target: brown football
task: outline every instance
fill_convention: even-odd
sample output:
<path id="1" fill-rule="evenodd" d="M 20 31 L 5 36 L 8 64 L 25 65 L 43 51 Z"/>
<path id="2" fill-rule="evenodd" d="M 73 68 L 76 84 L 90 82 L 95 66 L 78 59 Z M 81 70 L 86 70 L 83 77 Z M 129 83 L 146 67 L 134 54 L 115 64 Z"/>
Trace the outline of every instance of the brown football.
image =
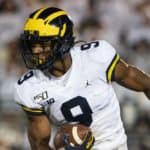
<path id="1" fill-rule="evenodd" d="M 78 146 L 82 144 L 85 137 L 88 133 L 90 130 L 91 132 L 90 128 L 81 124 L 68 124 L 63 126 L 62 126 L 57 132 L 54 138 L 54 145 L 56 149 L 57 150 L 62 150 L 65 144 L 64 143 L 64 136 L 65 134 L 68 138 L 69 142 L 72 146 Z"/>

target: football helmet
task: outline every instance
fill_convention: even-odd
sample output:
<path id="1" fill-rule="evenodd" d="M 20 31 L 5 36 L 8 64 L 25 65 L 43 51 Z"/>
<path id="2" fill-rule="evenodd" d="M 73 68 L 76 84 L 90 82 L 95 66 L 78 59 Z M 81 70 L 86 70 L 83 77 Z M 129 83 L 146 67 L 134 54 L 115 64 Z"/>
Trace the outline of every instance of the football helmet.
<path id="1" fill-rule="evenodd" d="M 31 14 L 30 15 L 26 22 L 24 26 L 24 31 L 22 35 L 21 33 L 21 47 L 22 45 L 21 51 L 24 61 L 27 67 L 27 68 L 34 69 L 38 69 L 42 70 L 50 68 L 56 60 L 61 59 L 65 56 L 64 55 L 70 51 L 71 47 L 73 47 L 75 38 L 74 39 L 73 32 L 73 23 L 70 18 L 64 10 L 57 8 L 51 7 L 47 7 L 49 8 L 42 8 L 35 11 Z M 38 53 L 34 53 L 33 50 L 33 46 L 37 44 L 41 44 L 40 45 L 43 49 L 43 51 Z M 46 44 L 46 47 L 49 46 L 49 51 L 44 49 Z M 43 55 L 42 57 L 39 55 Z"/>

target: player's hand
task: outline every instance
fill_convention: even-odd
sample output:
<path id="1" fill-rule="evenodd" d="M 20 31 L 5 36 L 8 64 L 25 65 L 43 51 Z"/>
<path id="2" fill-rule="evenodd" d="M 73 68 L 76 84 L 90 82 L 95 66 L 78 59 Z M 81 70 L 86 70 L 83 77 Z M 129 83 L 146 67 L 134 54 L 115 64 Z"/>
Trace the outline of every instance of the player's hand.
<path id="1" fill-rule="evenodd" d="M 95 138 L 92 132 L 89 132 L 85 139 L 85 140 L 81 146 L 83 145 L 83 148 L 86 150 L 91 150 L 94 144 L 95 140 Z"/>
<path id="2" fill-rule="evenodd" d="M 91 133 L 93 132 L 89 132 L 85 138 L 84 142 L 79 146 L 75 146 L 75 147 L 70 145 L 68 140 L 66 136 L 65 139 L 64 138 L 66 144 L 65 149 L 66 150 L 91 150 L 94 144 L 95 140 L 95 138 L 93 134 Z"/>

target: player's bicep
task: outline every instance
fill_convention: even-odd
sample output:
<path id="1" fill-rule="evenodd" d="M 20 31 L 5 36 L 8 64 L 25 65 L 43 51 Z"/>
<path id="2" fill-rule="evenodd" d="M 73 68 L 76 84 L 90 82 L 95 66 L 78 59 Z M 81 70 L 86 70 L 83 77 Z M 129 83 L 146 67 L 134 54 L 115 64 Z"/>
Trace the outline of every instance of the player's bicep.
<path id="1" fill-rule="evenodd" d="M 46 144 L 48 145 L 50 138 L 51 130 L 51 126 L 49 121 L 46 115 L 42 115 L 38 116 L 32 115 L 27 114 L 28 122 L 28 136 L 31 146 L 32 147 L 36 147 L 36 146 L 41 144 L 44 143 L 42 144 Z"/>
<path id="2" fill-rule="evenodd" d="M 32 101 L 32 96 L 30 96 L 30 91 L 29 93 L 26 89 L 22 89 L 18 88 L 18 85 L 16 84 L 14 92 L 14 98 L 16 102 L 22 109 L 24 111 L 28 114 L 38 115 L 42 115 L 45 114 L 45 111 L 43 107 L 39 104 L 34 103 L 33 99 Z"/>
<path id="3" fill-rule="evenodd" d="M 115 81 L 121 85 L 129 89 L 131 89 L 137 91 L 147 91 L 147 90 L 149 86 L 148 77 L 145 73 L 141 71 L 137 68 L 134 66 L 130 65 L 126 63 L 122 60 L 120 60 L 115 69 L 114 78 Z"/>
<path id="4" fill-rule="evenodd" d="M 125 79 L 128 73 L 128 64 L 121 59 L 119 59 L 119 60 L 115 67 L 113 74 L 113 80 L 112 78 L 113 81 L 120 82 Z"/>

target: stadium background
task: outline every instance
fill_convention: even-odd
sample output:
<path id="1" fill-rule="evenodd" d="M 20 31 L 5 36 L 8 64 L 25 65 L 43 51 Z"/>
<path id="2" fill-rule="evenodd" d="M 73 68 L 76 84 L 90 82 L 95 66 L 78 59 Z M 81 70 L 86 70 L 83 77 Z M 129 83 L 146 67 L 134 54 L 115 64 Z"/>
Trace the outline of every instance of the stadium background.
<path id="1" fill-rule="evenodd" d="M 81 40 L 81 39 L 85 40 L 104 39 L 111 43 L 116 49 L 123 59 L 129 63 L 137 66 L 150 74 L 150 0 L 0 0 L 0 150 L 28 150 L 28 142 L 26 136 L 26 130 L 25 126 L 26 122 L 25 115 L 21 109 L 17 106 L 13 100 L 13 83 L 17 80 L 20 75 L 26 71 L 25 67 L 20 57 L 18 44 L 18 36 L 22 29 L 25 19 L 29 13 L 38 8 L 44 6 L 56 6 L 66 10 L 71 16 L 76 27 L 75 31 L 77 39 Z M 122 117 L 128 137 L 128 142 L 129 150 L 150 150 L 150 103 L 144 95 L 144 94 L 131 91 L 124 88 L 114 83 L 113 85 L 115 88 L 121 107 L 121 113 Z"/>

